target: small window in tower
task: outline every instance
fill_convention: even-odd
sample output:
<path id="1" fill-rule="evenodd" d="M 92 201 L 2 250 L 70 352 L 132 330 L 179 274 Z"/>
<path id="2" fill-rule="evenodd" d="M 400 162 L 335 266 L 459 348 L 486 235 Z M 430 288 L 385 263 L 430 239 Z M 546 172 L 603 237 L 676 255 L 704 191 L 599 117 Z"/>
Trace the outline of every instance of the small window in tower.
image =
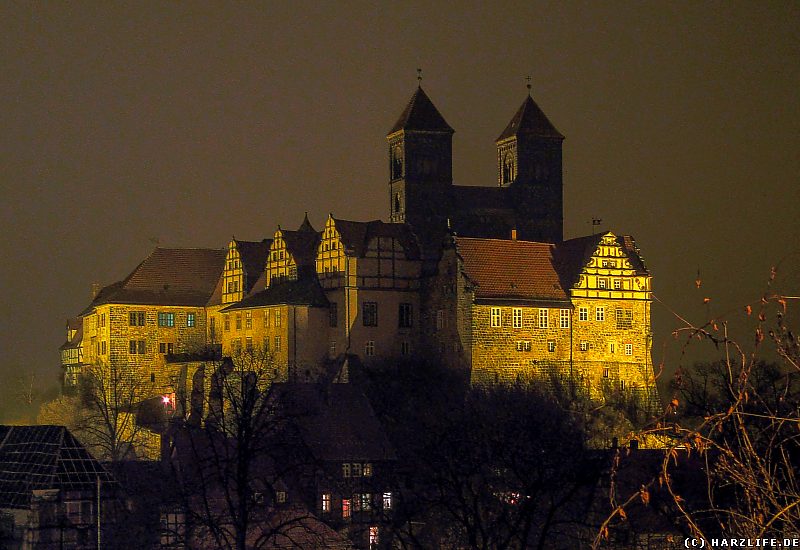
<path id="1" fill-rule="evenodd" d="M 503 171 L 502 184 L 508 184 L 514 181 L 515 175 L 515 162 L 513 153 L 509 152 L 505 156 L 503 160 L 503 165 L 502 169 Z"/>
<path id="2" fill-rule="evenodd" d="M 398 213 L 401 212 L 401 201 L 400 194 L 396 193 L 394 197 L 394 212 Z"/>
<path id="3" fill-rule="evenodd" d="M 403 178 L 403 155 L 402 148 L 399 144 L 393 148 L 392 154 L 391 165 L 391 176 L 393 180 Z"/>

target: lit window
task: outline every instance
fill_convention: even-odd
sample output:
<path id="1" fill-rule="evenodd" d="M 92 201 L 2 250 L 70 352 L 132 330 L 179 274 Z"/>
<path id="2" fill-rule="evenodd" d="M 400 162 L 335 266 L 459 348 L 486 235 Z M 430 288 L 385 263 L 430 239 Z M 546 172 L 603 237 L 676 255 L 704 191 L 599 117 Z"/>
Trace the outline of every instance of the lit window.
<path id="1" fill-rule="evenodd" d="M 597 307 L 596 310 L 596 321 L 604 321 L 605 317 L 605 314 L 604 307 Z"/>
<path id="2" fill-rule="evenodd" d="M 274 326 L 277 327 L 281 327 L 282 325 L 282 314 L 281 310 L 276 310 L 275 313 L 275 321 Z"/>
<path id="3" fill-rule="evenodd" d="M 342 468 L 342 474 L 344 478 L 348 478 L 351 477 L 351 464 L 349 463 L 343 463 Z"/>
<path id="4" fill-rule="evenodd" d="M 408 303 L 399 303 L 399 311 L 398 324 L 399 328 L 411 328 L 413 325 L 413 311 L 412 304 Z"/>
<path id="5" fill-rule="evenodd" d="M 580 344 L 580 351 L 588 351 L 589 346 L 588 342 L 584 341 L 581 341 Z"/>
<path id="6" fill-rule="evenodd" d="M 607 287 L 607 279 L 603 278 L 599 278 L 598 281 L 598 288 L 601 289 L 606 289 Z"/>
<path id="7" fill-rule="evenodd" d="M 610 369 L 608 368 L 604 368 L 603 371 L 603 378 L 609 378 L 610 373 Z"/>
<path id="8" fill-rule="evenodd" d="M 384 492 L 383 495 L 383 509 L 386 510 L 390 510 L 392 507 L 392 496 L 391 492 Z"/>
<path id="9" fill-rule="evenodd" d="M 369 526 L 369 546 L 370 550 L 377 548 L 379 543 L 379 530 L 378 526 Z"/>
<path id="10" fill-rule="evenodd" d="M 363 326 L 378 326 L 378 309 L 377 302 L 363 302 L 362 307 L 362 320 Z"/>
<path id="11" fill-rule="evenodd" d="M 516 350 L 519 352 L 526 352 L 531 351 L 531 342 L 529 341 L 517 341 L 516 344 Z"/>
<path id="12" fill-rule="evenodd" d="M 252 312 L 250 311 L 246 311 L 245 314 L 245 328 L 248 329 L 252 329 Z"/>
<path id="13" fill-rule="evenodd" d="M 586 307 L 580 307 L 579 310 L 579 320 L 582 321 L 588 321 L 588 308 Z"/>
<path id="14" fill-rule="evenodd" d="M 284 491 L 276 491 L 276 502 L 280 504 L 286 503 L 287 499 L 287 493 Z"/>
<path id="15" fill-rule="evenodd" d="M 496 307 L 492 307 L 490 311 L 491 327 L 501 327 L 501 308 Z"/>
<path id="16" fill-rule="evenodd" d="M 613 282 L 613 286 L 615 290 L 620 290 L 622 287 L 622 283 L 621 279 L 614 279 Z"/>
<path id="17" fill-rule="evenodd" d="M 522 308 L 512 308 L 512 324 L 513 328 L 522 328 Z"/>
<path id="18" fill-rule="evenodd" d="M 365 347 L 365 355 L 371 357 L 375 355 L 375 342 L 372 340 L 370 340 L 366 342 Z"/>
<path id="19" fill-rule="evenodd" d="M 338 308 L 336 302 L 331 302 L 329 305 L 329 327 L 337 327 L 338 323 Z"/>
<path id="20" fill-rule="evenodd" d="M 547 344 L 548 348 L 548 352 L 555 352 L 556 346 L 556 342 L 551 340 L 550 342 L 549 340 Z"/>
<path id="21" fill-rule="evenodd" d="M 281 336 L 277 335 L 274 340 L 275 344 L 274 347 L 274 351 L 277 352 L 281 351 Z"/>
<path id="22" fill-rule="evenodd" d="M 372 506 L 372 495 L 369 493 L 361 493 L 361 510 L 366 511 L 371 510 Z"/>
<path id="23" fill-rule="evenodd" d="M 351 517 L 350 500 L 351 499 L 342 499 L 342 517 L 346 519 Z"/>
<path id="24" fill-rule="evenodd" d="M 625 355 L 630 356 L 633 354 L 633 348 L 632 344 L 628 343 L 626 343 L 625 346 Z"/>
<path id="25" fill-rule="evenodd" d="M 569 328 L 570 324 L 570 313 L 568 309 L 560 309 L 560 328 Z"/>
<path id="26" fill-rule="evenodd" d="M 364 463 L 363 466 L 363 476 L 366 477 L 371 477 L 372 475 L 372 464 L 370 463 Z"/>
<path id="27" fill-rule="evenodd" d="M 336 353 L 337 344 L 335 340 L 331 340 L 333 341 L 330 341 L 329 349 L 329 353 L 331 357 L 335 357 Z"/>
<path id="28" fill-rule="evenodd" d="M 196 323 L 196 320 L 195 313 L 187 313 L 187 327 L 195 327 Z"/>
<path id="29" fill-rule="evenodd" d="M 158 326 L 163 327 L 174 327 L 174 313 L 162 312 L 158 312 Z"/>
<path id="30" fill-rule="evenodd" d="M 362 465 L 359 463 L 353 463 L 352 466 L 352 476 L 355 477 L 361 477 L 362 473 Z"/>
<path id="31" fill-rule="evenodd" d="M 324 513 L 329 513 L 331 510 L 331 494 L 329 493 L 322 494 L 321 507 L 321 511 Z"/>
<path id="32" fill-rule="evenodd" d="M 539 309 L 539 316 L 538 314 L 539 322 L 539 328 L 548 328 L 549 320 L 548 313 L 548 309 Z"/>

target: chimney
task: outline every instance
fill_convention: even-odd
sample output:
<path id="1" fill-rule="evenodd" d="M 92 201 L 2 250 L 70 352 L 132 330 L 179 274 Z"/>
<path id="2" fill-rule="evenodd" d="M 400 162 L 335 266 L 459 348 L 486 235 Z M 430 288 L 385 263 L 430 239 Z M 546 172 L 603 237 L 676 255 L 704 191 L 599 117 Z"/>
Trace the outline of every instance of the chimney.
<path id="1" fill-rule="evenodd" d="M 517 241 L 517 230 L 518 229 L 514 228 L 511 231 L 511 240 Z"/>
<path id="2" fill-rule="evenodd" d="M 101 285 L 97 282 L 93 282 L 91 285 L 91 300 L 95 299 L 99 293 L 101 289 Z"/>

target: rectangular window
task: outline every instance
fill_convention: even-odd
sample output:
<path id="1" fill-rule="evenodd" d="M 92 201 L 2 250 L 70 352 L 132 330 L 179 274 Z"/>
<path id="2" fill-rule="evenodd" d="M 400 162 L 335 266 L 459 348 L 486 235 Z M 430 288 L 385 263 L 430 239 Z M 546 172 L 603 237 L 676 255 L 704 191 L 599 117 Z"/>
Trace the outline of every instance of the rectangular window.
<path id="1" fill-rule="evenodd" d="M 337 327 L 338 323 L 338 308 L 336 302 L 330 302 L 329 307 L 329 327 Z"/>
<path id="2" fill-rule="evenodd" d="M 363 511 L 367 511 L 371 510 L 372 506 L 372 495 L 369 493 L 363 493 L 359 496 L 361 496 L 361 508 Z"/>
<path id="3" fill-rule="evenodd" d="M 512 328 L 522 328 L 522 308 L 512 308 Z"/>
<path id="4" fill-rule="evenodd" d="M 160 513 L 162 528 L 160 538 L 161 545 L 168 547 L 181 543 L 185 530 L 185 517 L 183 513 L 167 512 Z"/>
<path id="5" fill-rule="evenodd" d="M 196 323 L 195 313 L 187 313 L 187 327 L 195 327 Z"/>
<path id="6" fill-rule="evenodd" d="M 378 526 L 369 526 L 369 546 L 370 550 L 378 548 L 379 542 L 379 530 Z"/>
<path id="7" fill-rule="evenodd" d="M 372 340 L 370 340 L 366 342 L 365 347 L 365 355 L 370 357 L 375 355 L 375 342 Z"/>
<path id="8" fill-rule="evenodd" d="M 624 391 L 626 386 L 625 381 L 625 380 L 619 380 L 620 390 L 622 390 Z"/>
<path id="9" fill-rule="evenodd" d="M 277 491 L 276 492 L 276 502 L 280 504 L 286 503 L 287 499 L 287 493 L 284 491 L 279 491 L 281 490 Z"/>
<path id="10" fill-rule="evenodd" d="M 612 341 L 609 345 L 609 351 L 611 354 L 615 353 L 615 343 L 613 342 Z"/>
<path id="11" fill-rule="evenodd" d="M 212 340 L 215 340 L 216 336 L 216 319 L 213 315 L 209 318 L 210 326 L 210 336 Z"/>
<path id="12" fill-rule="evenodd" d="M 407 356 L 411 354 L 410 349 L 411 351 L 410 342 L 408 341 L 401 341 L 400 350 L 400 352 L 402 356 Z"/>
<path id="13" fill-rule="evenodd" d="M 129 340 L 129 354 L 136 354 L 137 352 L 137 341 L 133 340 Z"/>
<path id="14" fill-rule="evenodd" d="M 569 328 L 570 324 L 570 311 L 567 309 L 560 309 L 560 328 Z"/>
<path id="15" fill-rule="evenodd" d="M 351 476 L 351 464 L 349 463 L 343 463 L 342 468 L 342 474 L 344 478 L 350 478 Z"/>
<path id="16" fill-rule="evenodd" d="M 606 289 L 607 287 L 607 279 L 603 278 L 599 278 L 598 281 L 598 288 L 601 289 Z"/>
<path id="17" fill-rule="evenodd" d="M 162 342 L 160 342 L 159 345 L 159 353 L 162 354 L 166 354 L 166 343 Z"/>
<path id="18" fill-rule="evenodd" d="M 362 475 L 362 464 L 360 463 L 353 463 L 351 466 L 352 472 L 352 476 L 355 477 L 361 477 Z"/>
<path id="19" fill-rule="evenodd" d="M 246 311 L 245 314 L 245 328 L 248 329 L 252 329 L 252 312 L 250 311 Z"/>
<path id="20" fill-rule="evenodd" d="M 445 312 L 443 309 L 439 309 L 436 313 L 436 327 L 437 331 L 438 331 L 442 330 L 445 326 Z"/>
<path id="21" fill-rule="evenodd" d="M 242 328 L 242 318 L 241 314 L 236 314 L 235 319 L 235 326 L 237 331 L 241 330 Z"/>
<path id="22" fill-rule="evenodd" d="M 253 347 L 253 341 L 252 337 L 248 336 L 245 342 L 246 348 L 245 348 L 248 353 L 252 353 L 254 348 Z"/>
<path id="23" fill-rule="evenodd" d="M 539 328 L 548 328 L 549 322 L 549 315 L 547 309 L 539 309 L 538 320 L 539 318 Z"/>
<path id="24" fill-rule="evenodd" d="M 383 495 L 383 509 L 386 510 L 390 510 L 392 507 L 392 493 L 390 492 L 384 492 Z"/>
<path id="25" fill-rule="evenodd" d="M 413 325 L 413 311 L 411 303 L 400 303 L 399 306 L 398 324 L 399 328 L 411 328 Z"/>
<path id="26" fill-rule="evenodd" d="M 501 308 L 497 307 L 492 307 L 490 311 L 490 319 L 491 327 L 501 327 Z"/>
<path id="27" fill-rule="evenodd" d="M 277 327 L 281 327 L 282 325 L 282 313 L 279 309 L 275 311 L 275 321 L 274 326 Z"/>
<path id="28" fill-rule="evenodd" d="M 556 342 L 551 340 L 550 342 L 549 340 L 547 344 L 548 348 L 548 352 L 555 352 L 556 346 Z"/>
<path id="29" fill-rule="evenodd" d="M 279 335 L 275 336 L 275 338 L 274 343 L 275 341 L 274 350 L 276 352 L 280 352 L 281 350 L 281 337 L 282 336 Z"/>
<path id="30" fill-rule="evenodd" d="M 101 341 L 101 354 L 105 355 L 107 352 L 107 342 L 105 341 Z"/>
<path id="31" fill-rule="evenodd" d="M 145 326 L 145 312 L 129 312 L 129 326 Z"/>
<path id="32" fill-rule="evenodd" d="M 351 499 L 342 499 L 342 518 L 347 519 L 351 517 L 350 500 Z"/>
<path id="33" fill-rule="evenodd" d="M 632 344 L 628 343 L 626 343 L 625 346 L 625 355 L 630 356 L 633 354 L 633 349 Z"/>
<path id="34" fill-rule="evenodd" d="M 174 313 L 164 312 L 158 312 L 158 326 L 163 327 L 174 327 Z"/>
<path id="35" fill-rule="evenodd" d="M 143 355 L 145 354 L 146 350 L 146 344 L 144 340 L 139 340 L 137 343 L 137 348 L 138 354 Z"/>
<path id="36" fill-rule="evenodd" d="M 226 313 L 223 317 L 224 327 L 224 331 L 230 331 L 230 315 Z"/>
<path id="37" fill-rule="evenodd" d="M 610 369 L 608 368 L 604 368 L 603 371 L 603 378 L 609 378 L 610 374 Z"/>
<path id="38" fill-rule="evenodd" d="M 588 321 L 588 308 L 586 307 L 580 307 L 579 310 L 579 320 L 582 321 Z"/>
<path id="39" fill-rule="evenodd" d="M 321 501 L 321 511 L 324 513 L 329 513 L 331 510 L 331 493 L 323 493 Z"/>
<path id="40" fill-rule="evenodd" d="M 360 511 L 361 509 L 361 495 L 358 493 L 354 493 L 352 496 L 352 505 L 353 511 Z"/>
<path id="41" fill-rule="evenodd" d="M 516 350 L 519 352 L 526 352 L 531 351 L 531 342 L 529 341 L 517 341 L 516 344 Z"/>
<path id="42" fill-rule="evenodd" d="M 615 312 L 616 320 L 616 325 L 617 329 L 632 329 L 633 311 L 630 309 L 617 308 Z"/>
<path id="43" fill-rule="evenodd" d="M 581 341 L 580 344 L 580 351 L 588 351 L 589 344 L 585 341 Z"/>
<path id="44" fill-rule="evenodd" d="M 337 350 L 337 344 L 335 340 L 331 340 L 329 346 L 329 353 L 331 357 L 335 357 Z"/>
<path id="45" fill-rule="evenodd" d="M 372 464 L 370 463 L 364 463 L 363 466 L 363 476 L 366 477 L 371 477 L 372 475 Z"/>
<path id="46" fill-rule="evenodd" d="M 615 290 L 620 290 L 622 287 L 622 283 L 621 279 L 614 279 L 613 282 L 613 286 Z"/>
<path id="47" fill-rule="evenodd" d="M 378 309 L 377 302 L 362 302 L 362 320 L 363 326 L 378 326 Z"/>
<path id="48" fill-rule="evenodd" d="M 601 322 L 605 320 L 605 314 L 604 307 L 596 307 L 596 321 L 597 321 Z"/>
<path id="49" fill-rule="evenodd" d="M 236 338 L 232 340 L 232 351 L 235 353 L 241 353 L 242 349 L 242 342 L 241 338 Z"/>
<path id="50" fill-rule="evenodd" d="M 265 309 L 264 314 L 264 327 L 269 327 L 270 325 L 270 313 L 269 309 Z"/>

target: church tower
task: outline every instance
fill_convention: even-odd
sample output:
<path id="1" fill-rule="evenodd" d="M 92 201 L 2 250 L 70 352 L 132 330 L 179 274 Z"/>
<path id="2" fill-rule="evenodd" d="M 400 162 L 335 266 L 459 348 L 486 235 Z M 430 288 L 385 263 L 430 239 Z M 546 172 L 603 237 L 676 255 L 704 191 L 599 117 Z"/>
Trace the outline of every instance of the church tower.
<path id="1" fill-rule="evenodd" d="M 508 189 L 515 212 L 519 239 L 559 243 L 563 238 L 563 202 L 562 147 L 564 136 L 555 128 L 529 94 L 497 140 L 498 185 Z"/>
<path id="2" fill-rule="evenodd" d="M 390 204 L 390 221 L 394 223 L 410 223 L 415 227 L 417 234 L 432 234 L 444 229 L 451 200 L 452 174 L 452 136 L 454 132 L 420 86 L 416 90 L 399 118 L 387 135 L 389 162 Z"/>

